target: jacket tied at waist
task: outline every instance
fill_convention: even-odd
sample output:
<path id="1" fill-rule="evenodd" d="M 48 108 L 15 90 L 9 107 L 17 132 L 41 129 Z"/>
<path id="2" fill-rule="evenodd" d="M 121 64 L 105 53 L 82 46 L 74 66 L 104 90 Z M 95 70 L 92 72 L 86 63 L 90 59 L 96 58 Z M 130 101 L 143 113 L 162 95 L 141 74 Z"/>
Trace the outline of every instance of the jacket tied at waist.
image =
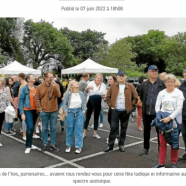
<path id="1" fill-rule="evenodd" d="M 171 122 L 165 123 L 162 121 L 161 120 L 169 116 L 171 113 L 166 112 L 158 111 L 156 115 L 156 118 L 152 121 L 151 125 L 152 127 L 155 126 L 159 129 L 160 132 L 163 132 L 163 134 L 168 144 L 172 146 L 172 148 L 177 149 L 179 149 L 179 125 L 176 120 L 177 119 L 171 120 L 169 121 Z"/>

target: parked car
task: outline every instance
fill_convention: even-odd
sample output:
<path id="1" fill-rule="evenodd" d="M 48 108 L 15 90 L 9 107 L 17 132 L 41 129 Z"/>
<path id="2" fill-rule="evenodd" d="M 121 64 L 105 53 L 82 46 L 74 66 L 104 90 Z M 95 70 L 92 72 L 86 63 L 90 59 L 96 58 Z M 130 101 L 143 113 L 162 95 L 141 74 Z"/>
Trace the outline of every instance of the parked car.
<path id="1" fill-rule="evenodd" d="M 132 83 L 134 85 L 135 89 L 139 83 L 138 80 L 138 78 L 127 78 L 127 82 L 130 83 Z"/>

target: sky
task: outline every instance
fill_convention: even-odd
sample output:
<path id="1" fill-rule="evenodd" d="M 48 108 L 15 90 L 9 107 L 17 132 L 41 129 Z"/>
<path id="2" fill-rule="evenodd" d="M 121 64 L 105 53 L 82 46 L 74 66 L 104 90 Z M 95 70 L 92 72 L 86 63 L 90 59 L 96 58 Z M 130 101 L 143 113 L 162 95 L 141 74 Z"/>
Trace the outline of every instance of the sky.
<path id="1" fill-rule="evenodd" d="M 133 36 L 145 34 L 150 30 L 156 30 L 165 31 L 165 34 L 169 36 L 173 36 L 179 32 L 185 32 L 186 30 L 186 18 L 46 18 L 48 17 L 42 18 L 37 18 L 25 17 L 25 20 L 31 19 L 35 22 L 37 22 L 41 20 L 41 19 L 51 23 L 53 22 L 53 26 L 59 29 L 64 27 L 68 27 L 71 30 L 78 31 L 80 32 L 89 29 L 94 30 L 100 32 L 106 33 L 105 38 L 111 44 L 115 42 L 116 40 L 129 36 Z"/>

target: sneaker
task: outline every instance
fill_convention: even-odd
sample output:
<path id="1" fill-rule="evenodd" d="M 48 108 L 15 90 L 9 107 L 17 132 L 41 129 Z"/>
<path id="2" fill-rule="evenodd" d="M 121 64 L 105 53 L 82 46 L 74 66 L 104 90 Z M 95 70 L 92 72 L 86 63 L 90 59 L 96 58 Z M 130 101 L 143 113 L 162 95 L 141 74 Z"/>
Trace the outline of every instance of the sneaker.
<path id="1" fill-rule="evenodd" d="M 114 144 L 118 144 L 118 139 L 116 137 Z"/>
<path id="2" fill-rule="evenodd" d="M 139 154 L 139 156 L 141 156 L 145 154 L 147 154 L 145 155 L 149 154 L 149 149 L 143 149 Z"/>
<path id="3" fill-rule="evenodd" d="M 43 151 L 44 151 L 48 150 L 48 146 L 47 145 L 43 145 L 42 150 Z"/>
<path id="4" fill-rule="evenodd" d="M 165 165 L 161 164 L 159 164 L 153 167 L 151 168 L 165 168 Z"/>
<path id="5" fill-rule="evenodd" d="M 58 149 L 55 145 L 51 145 L 50 148 L 50 150 L 57 151 L 55 152 L 59 151 L 59 147 Z"/>
<path id="6" fill-rule="evenodd" d="M 101 128 L 103 128 L 103 124 L 101 122 L 99 126 Z"/>
<path id="7" fill-rule="evenodd" d="M 10 131 L 4 133 L 7 133 L 5 134 L 11 135 L 15 135 L 17 133 Z"/>
<path id="8" fill-rule="evenodd" d="M 25 152 L 26 154 L 30 153 L 31 149 L 32 148 L 26 148 Z"/>
<path id="9" fill-rule="evenodd" d="M 98 139 L 102 138 L 97 134 L 93 134 L 93 137 Z"/>
<path id="10" fill-rule="evenodd" d="M 36 130 L 37 135 L 39 133 L 40 133 L 39 127 L 37 125 Z"/>
<path id="11" fill-rule="evenodd" d="M 171 168 L 177 168 L 176 164 L 171 164 Z"/>
<path id="12" fill-rule="evenodd" d="M 3 146 L 1 142 L 0 145 L 1 148 Z"/>
<path id="13" fill-rule="evenodd" d="M 71 147 L 67 147 L 65 151 L 65 152 L 69 153 L 71 151 Z"/>
<path id="14" fill-rule="evenodd" d="M 39 139 L 41 137 L 39 136 L 35 134 L 35 136 L 34 134 L 32 138 Z"/>
<path id="15" fill-rule="evenodd" d="M 26 137 L 21 138 L 25 141 L 26 141 Z"/>
<path id="16" fill-rule="evenodd" d="M 87 136 L 85 135 L 87 134 L 83 133 L 83 139 Z"/>
<path id="17" fill-rule="evenodd" d="M 37 147 L 33 145 L 32 144 L 31 149 L 33 149 L 33 150 L 37 149 Z"/>
<path id="18" fill-rule="evenodd" d="M 82 150 L 81 148 L 77 148 L 75 152 L 76 154 L 80 154 Z"/>
<path id="19" fill-rule="evenodd" d="M 184 154 L 180 157 L 178 157 L 178 161 L 186 161 L 186 153 Z"/>

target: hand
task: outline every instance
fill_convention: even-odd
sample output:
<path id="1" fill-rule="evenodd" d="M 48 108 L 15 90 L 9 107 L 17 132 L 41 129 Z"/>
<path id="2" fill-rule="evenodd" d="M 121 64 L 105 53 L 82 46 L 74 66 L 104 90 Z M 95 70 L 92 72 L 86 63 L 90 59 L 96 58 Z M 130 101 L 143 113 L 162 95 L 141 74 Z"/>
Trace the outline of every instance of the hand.
<path id="1" fill-rule="evenodd" d="M 114 107 L 111 107 L 111 109 L 114 109 Z"/>
<path id="2" fill-rule="evenodd" d="M 165 124 L 166 123 L 170 122 L 171 118 L 169 117 L 167 117 L 159 121 L 162 122 L 162 120 Z"/>
<path id="3" fill-rule="evenodd" d="M 84 112 L 84 117 L 86 117 L 86 112 Z"/>
<path id="4" fill-rule="evenodd" d="M 93 86 L 88 86 L 89 89 L 93 90 Z"/>
<path id="5" fill-rule="evenodd" d="M 25 117 L 26 119 L 25 114 L 21 114 L 21 117 L 23 121 L 25 121 Z"/>

